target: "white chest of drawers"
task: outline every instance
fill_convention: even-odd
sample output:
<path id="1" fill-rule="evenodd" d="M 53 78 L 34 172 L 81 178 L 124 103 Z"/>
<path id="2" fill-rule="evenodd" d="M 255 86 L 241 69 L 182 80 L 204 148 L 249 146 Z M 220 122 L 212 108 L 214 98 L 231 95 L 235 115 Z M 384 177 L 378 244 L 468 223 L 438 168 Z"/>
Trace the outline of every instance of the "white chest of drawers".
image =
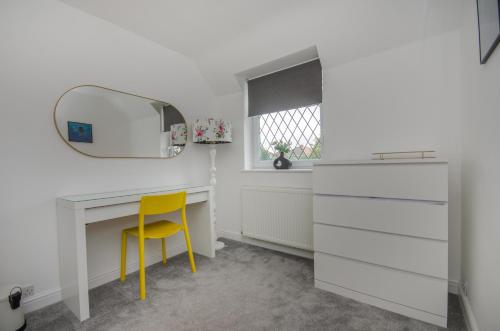
<path id="1" fill-rule="evenodd" d="M 447 326 L 448 253 L 448 163 L 442 160 L 385 160 L 375 161 L 322 162 L 314 165 L 313 176 L 314 206 L 314 235 L 315 283 L 316 287 L 385 309 L 441 326 Z"/>

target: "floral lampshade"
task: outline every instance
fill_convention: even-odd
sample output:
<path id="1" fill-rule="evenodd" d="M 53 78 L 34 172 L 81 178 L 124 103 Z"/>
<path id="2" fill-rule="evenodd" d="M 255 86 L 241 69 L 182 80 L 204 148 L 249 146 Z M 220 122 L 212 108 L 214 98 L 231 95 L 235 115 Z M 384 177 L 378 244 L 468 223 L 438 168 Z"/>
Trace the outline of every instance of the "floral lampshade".
<path id="1" fill-rule="evenodd" d="M 171 125 L 170 130 L 171 145 L 176 146 L 185 146 L 187 138 L 187 127 L 185 123 L 177 123 L 179 124 L 175 124 Z"/>
<path id="2" fill-rule="evenodd" d="M 193 128 L 193 142 L 203 144 L 213 144 L 232 143 L 232 133 L 231 122 L 220 119 L 214 119 L 210 118 L 208 119 L 198 119 L 194 121 Z"/>

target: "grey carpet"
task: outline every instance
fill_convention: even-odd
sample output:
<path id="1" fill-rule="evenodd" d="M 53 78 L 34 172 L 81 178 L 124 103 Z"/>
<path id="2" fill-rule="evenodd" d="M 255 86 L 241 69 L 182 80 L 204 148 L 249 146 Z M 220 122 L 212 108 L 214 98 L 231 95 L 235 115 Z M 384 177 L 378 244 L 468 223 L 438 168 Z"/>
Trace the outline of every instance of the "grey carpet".
<path id="1" fill-rule="evenodd" d="M 195 257 L 198 269 L 196 275 L 190 272 L 187 254 L 182 254 L 169 260 L 167 265 L 157 264 L 147 268 L 147 301 L 141 302 L 138 298 L 138 272 L 128 275 L 126 282 L 122 283 L 117 280 L 94 289 L 90 291 L 90 319 L 81 324 L 61 302 L 27 315 L 29 330 L 245 330 L 443 330 L 437 327 L 314 288 L 313 281 L 313 261 L 229 240 L 223 240 L 228 246 L 219 252 L 214 260 L 199 256 Z M 466 330 L 457 296 L 449 295 L 449 330 Z"/>

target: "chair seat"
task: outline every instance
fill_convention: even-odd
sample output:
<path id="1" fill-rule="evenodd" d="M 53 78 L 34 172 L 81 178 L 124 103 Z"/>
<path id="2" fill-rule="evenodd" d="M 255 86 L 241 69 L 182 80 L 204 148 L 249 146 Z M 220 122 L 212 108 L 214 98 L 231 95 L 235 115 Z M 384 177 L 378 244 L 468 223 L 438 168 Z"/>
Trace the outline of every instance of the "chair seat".
<path id="1" fill-rule="evenodd" d="M 176 223 L 168 221 L 159 221 L 144 225 L 144 238 L 156 239 L 168 237 L 182 230 L 182 226 Z M 128 234 L 135 236 L 138 236 L 138 227 L 133 227 L 122 230 Z"/>

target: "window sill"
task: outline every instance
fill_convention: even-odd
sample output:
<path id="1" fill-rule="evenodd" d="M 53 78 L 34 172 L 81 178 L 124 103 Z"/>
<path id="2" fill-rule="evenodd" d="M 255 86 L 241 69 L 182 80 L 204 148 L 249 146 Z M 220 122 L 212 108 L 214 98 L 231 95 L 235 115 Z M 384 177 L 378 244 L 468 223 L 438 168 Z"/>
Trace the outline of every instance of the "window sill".
<path id="1" fill-rule="evenodd" d="M 272 168 L 255 168 L 253 169 L 242 169 L 241 172 L 244 173 L 248 172 L 249 173 L 312 173 L 312 169 L 308 168 L 304 168 L 288 169 L 280 170 Z"/>

